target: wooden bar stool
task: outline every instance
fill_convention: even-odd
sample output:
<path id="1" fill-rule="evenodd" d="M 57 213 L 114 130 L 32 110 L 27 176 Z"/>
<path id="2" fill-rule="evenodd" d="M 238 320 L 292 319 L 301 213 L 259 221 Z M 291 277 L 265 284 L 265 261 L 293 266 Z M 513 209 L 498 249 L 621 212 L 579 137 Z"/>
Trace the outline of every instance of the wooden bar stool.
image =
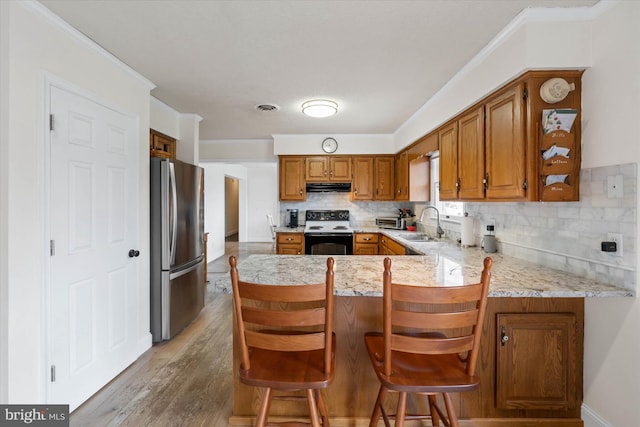
<path id="1" fill-rule="evenodd" d="M 235 312 L 241 355 L 241 363 L 238 374 L 242 383 L 263 389 L 262 398 L 256 420 L 256 426 L 266 426 L 272 398 L 293 399 L 306 399 L 309 406 L 311 425 L 315 427 L 320 426 L 320 418 L 323 426 L 329 426 L 327 407 L 320 391 L 332 382 L 335 370 L 335 335 L 333 331 L 333 312 L 334 258 L 328 258 L 325 283 L 306 285 L 276 285 L 249 283 L 239 280 L 236 258 L 232 255 L 229 259 Z M 305 390 L 305 396 L 273 396 L 273 389 L 287 392 Z M 286 425 L 308 424 L 287 422 Z"/>
<path id="2" fill-rule="evenodd" d="M 381 416 L 386 426 L 390 426 L 389 419 L 395 418 L 395 427 L 403 427 L 406 419 L 425 419 L 427 415 L 406 415 L 407 393 L 413 393 L 427 396 L 433 426 L 439 426 L 441 418 L 446 426 L 458 427 L 459 423 L 449 393 L 470 391 L 479 387 L 479 379 L 475 374 L 475 370 L 486 307 L 491 273 L 492 259 L 488 257 L 484 259 L 484 267 L 479 284 L 444 287 L 414 286 L 392 283 L 391 260 L 387 256 L 384 260 L 383 289 L 383 333 L 365 333 L 365 341 L 372 365 L 381 384 L 370 422 L 370 427 L 376 427 Z M 399 393 L 396 414 L 387 414 L 384 405 L 389 391 Z M 436 399 L 437 394 L 443 394 L 446 413 L 438 406 Z"/>

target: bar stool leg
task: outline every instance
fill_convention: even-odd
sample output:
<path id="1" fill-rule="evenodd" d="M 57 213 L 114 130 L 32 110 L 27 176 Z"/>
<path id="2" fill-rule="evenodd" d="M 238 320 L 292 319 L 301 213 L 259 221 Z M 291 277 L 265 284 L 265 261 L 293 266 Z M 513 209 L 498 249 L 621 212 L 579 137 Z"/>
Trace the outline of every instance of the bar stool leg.
<path id="1" fill-rule="evenodd" d="M 316 389 L 315 391 L 316 399 L 318 403 L 319 410 L 322 420 L 321 419 L 322 425 L 324 427 L 330 427 L 330 422 L 329 420 L 327 408 L 322 394 L 320 390 Z"/>
<path id="2" fill-rule="evenodd" d="M 271 399 L 272 393 L 272 388 L 265 388 L 259 410 L 256 420 L 256 427 L 266 427 L 267 423 L 267 419 L 270 408 Z"/>
<path id="3" fill-rule="evenodd" d="M 318 415 L 318 408 L 314 394 L 314 390 L 308 388 L 306 391 L 310 414 L 311 422 L 312 427 L 320 427 L 320 423 Z"/>
<path id="4" fill-rule="evenodd" d="M 407 392 L 400 392 L 399 395 L 398 403 L 397 407 L 395 427 L 404 427 L 405 416 L 406 408 Z"/>
<path id="5" fill-rule="evenodd" d="M 388 390 L 383 386 L 381 384 L 379 391 L 372 415 L 370 421 L 369 427 L 377 427 L 379 419 L 382 415 L 384 402 L 385 402 Z M 385 426 L 390 427 L 386 418 L 384 418 Z"/>
<path id="6" fill-rule="evenodd" d="M 443 395 L 447 412 L 449 420 L 449 423 L 451 427 L 459 427 L 459 423 L 449 393 L 443 393 Z"/>
<path id="7" fill-rule="evenodd" d="M 430 394 L 429 396 L 428 394 L 428 399 L 431 417 L 432 419 L 432 425 L 435 426 L 439 426 L 440 424 L 440 419 L 439 414 L 437 409 L 436 396 L 437 395 Z"/>

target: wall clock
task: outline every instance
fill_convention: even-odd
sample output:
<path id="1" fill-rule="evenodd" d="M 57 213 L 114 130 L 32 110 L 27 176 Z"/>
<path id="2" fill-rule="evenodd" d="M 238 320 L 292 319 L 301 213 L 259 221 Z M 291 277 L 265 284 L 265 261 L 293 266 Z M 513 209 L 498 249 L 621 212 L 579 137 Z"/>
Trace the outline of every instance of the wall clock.
<path id="1" fill-rule="evenodd" d="M 328 153 L 332 153 L 336 151 L 338 146 L 338 145 L 337 141 L 333 138 L 327 138 L 323 140 L 322 144 L 322 148 L 324 152 Z"/>

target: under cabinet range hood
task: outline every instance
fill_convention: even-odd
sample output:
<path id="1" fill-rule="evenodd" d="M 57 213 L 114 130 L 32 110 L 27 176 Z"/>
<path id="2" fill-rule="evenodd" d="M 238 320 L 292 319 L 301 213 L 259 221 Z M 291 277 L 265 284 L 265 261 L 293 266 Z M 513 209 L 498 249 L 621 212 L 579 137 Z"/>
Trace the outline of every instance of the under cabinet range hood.
<path id="1" fill-rule="evenodd" d="M 306 183 L 306 193 L 315 192 L 351 192 L 351 183 L 339 183 L 330 182 L 326 183 Z"/>

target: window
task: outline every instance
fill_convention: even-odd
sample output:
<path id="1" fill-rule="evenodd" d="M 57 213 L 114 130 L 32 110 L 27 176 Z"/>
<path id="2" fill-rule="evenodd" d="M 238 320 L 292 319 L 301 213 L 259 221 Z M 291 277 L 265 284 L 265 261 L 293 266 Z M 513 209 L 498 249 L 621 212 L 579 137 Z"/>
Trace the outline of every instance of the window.
<path id="1" fill-rule="evenodd" d="M 439 196 L 439 157 L 437 153 L 430 158 L 431 182 L 431 202 L 440 212 L 441 218 L 459 220 L 464 214 L 464 202 L 440 201 Z"/>

